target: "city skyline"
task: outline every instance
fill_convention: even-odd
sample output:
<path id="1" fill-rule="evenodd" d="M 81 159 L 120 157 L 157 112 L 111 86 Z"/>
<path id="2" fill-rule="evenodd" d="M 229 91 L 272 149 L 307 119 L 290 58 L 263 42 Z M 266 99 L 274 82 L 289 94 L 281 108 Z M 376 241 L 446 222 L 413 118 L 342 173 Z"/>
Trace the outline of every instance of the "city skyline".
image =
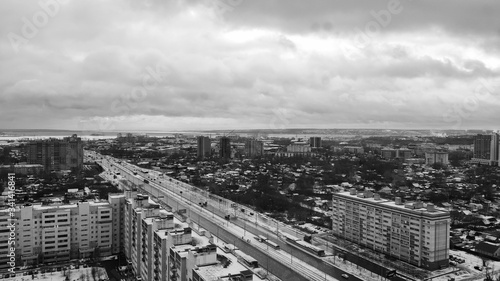
<path id="1" fill-rule="evenodd" d="M 0 45 L 2 65 L 0 83 L 0 128 L 35 128 L 109 131 L 130 129 L 134 130 L 267 129 L 299 128 L 460 129 L 497 129 L 500 80 L 499 21 L 500 4 L 488 1 L 471 2 L 467 1 L 366 1 L 347 3 L 338 1 L 280 2 L 237 0 L 183 1 L 137 1 L 80 2 L 51 0 L 43 2 L 4 1 L 0 5 L 2 40 Z"/>

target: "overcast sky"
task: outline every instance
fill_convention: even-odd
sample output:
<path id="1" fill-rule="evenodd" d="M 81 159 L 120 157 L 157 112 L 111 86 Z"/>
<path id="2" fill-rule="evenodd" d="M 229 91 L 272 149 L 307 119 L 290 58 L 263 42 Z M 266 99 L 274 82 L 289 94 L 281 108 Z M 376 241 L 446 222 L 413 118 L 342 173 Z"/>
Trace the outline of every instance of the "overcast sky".
<path id="1" fill-rule="evenodd" d="M 0 4 L 0 128 L 80 129 L 89 130 L 159 130 L 253 128 L 381 128 L 498 129 L 500 124 L 500 0 L 439 0 L 364 1 L 328 0 L 144 0 L 33 1 L 2 0 Z"/>

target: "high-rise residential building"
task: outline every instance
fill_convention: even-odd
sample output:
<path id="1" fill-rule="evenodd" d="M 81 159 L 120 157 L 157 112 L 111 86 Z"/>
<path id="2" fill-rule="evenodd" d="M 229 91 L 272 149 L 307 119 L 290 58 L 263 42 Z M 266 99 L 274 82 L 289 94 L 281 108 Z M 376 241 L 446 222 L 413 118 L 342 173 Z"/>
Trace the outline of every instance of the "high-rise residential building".
<path id="1" fill-rule="evenodd" d="M 471 160 L 472 163 L 477 163 L 491 165 L 499 165 L 499 135 L 496 133 L 489 135 L 485 135 L 479 134 L 475 136 L 474 141 L 474 150 L 473 157 Z"/>
<path id="2" fill-rule="evenodd" d="M 35 265 L 40 263 L 65 262 L 75 259 L 105 257 L 123 252 L 130 262 L 134 274 L 143 281 L 176 280 L 252 280 L 253 273 L 238 262 L 238 258 L 234 254 L 225 251 L 214 244 L 211 235 L 205 236 L 204 232 L 194 233 L 189 224 L 175 218 L 174 214 L 165 210 L 147 196 L 139 194 L 135 191 L 126 191 L 125 194 L 109 194 L 108 201 L 79 202 L 72 204 L 34 205 L 19 206 L 15 208 L 14 217 L 10 215 L 12 210 L 5 208 L 0 211 L 0 227 L 4 228 L 0 233 L 0 251 L 0 271 L 10 269 L 9 244 L 9 237 L 16 237 L 15 257 L 16 265 Z M 15 220 L 15 235 L 11 234 L 9 226 Z"/>
<path id="3" fill-rule="evenodd" d="M 499 147 L 500 145 L 499 140 L 500 142 L 499 136 L 500 135 L 496 133 L 492 135 L 491 148 L 490 164 L 493 165 L 500 165 L 500 151 Z"/>
<path id="4" fill-rule="evenodd" d="M 381 199 L 379 194 L 374 194 L 370 191 L 358 192 L 354 188 L 347 192 L 334 193 L 333 198 L 333 207 L 332 220 L 333 234 L 372 249 L 386 254 L 414 265 L 431 270 L 437 269 L 448 266 L 449 250 L 450 216 L 449 212 L 435 208 L 433 204 L 429 203 L 416 202 L 403 204 L 400 197 L 394 201 Z"/>
<path id="5" fill-rule="evenodd" d="M 219 157 L 223 159 L 230 159 L 231 157 L 231 146 L 230 139 L 231 138 L 223 136 L 225 137 L 221 137 L 219 141 Z"/>
<path id="6" fill-rule="evenodd" d="M 411 158 L 412 155 L 410 150 L 406 148 L 395 149 L 391 148 L 385 148 L 381 150 L 381 154 L 382 158 L 389 159 L 396 159 L 405 160 Z"/>
<path id="7" fill-rule="evenodd" d="M 247 157 L 251 157 L 262 156 L 264 153 L 264 149 L 263 142 L 256 140 L 246 140 L 245 145 L 245 153 Z"/>
<path id="8" fill-rule="evenodd" d="M 209 137 L 203 136 L 198 136 L 197 139 L 197 157 L 201 159 L 211 156 L 212 151 L 211 148 L 211 141 Z"/>
<path id="9" fill-rule="evenodd" d="M 474 149 L 473 158 L 484 159 L 485 159 L 489 160 L 491 155 L 491 151 L 492 135 L 485 135 L 479 134 L 475 136 L 474 141 Z"/>
<path id="10" fill-rule="evenodd" d="M 44 166 L 45 172 L 65 170 L 72 170 L 81 171 L 83 167 L 83 141 L 76 135 L 62 139 L 53 139 L 32 141 L 27 146 L 27 156 L 28 164 L 40 164 Z"/>
<path id="11" fill-rule="evenodd" d="M 143 252 L 142 245 L 143 242 L 142 237 L 142 226 L 143 228 L 142 220 L 148 217 L 159 216 L 160 212 L 160 205 L 150 202 L 148 196 L 141 195 L 136 192 L 130 191 L 132 192 L 126 192 L 126 200 L 124 210 L 124 227 L 125 231 L 124 239 L 125 245 L 124 249 L 125 255 L 132 264 L 133 271 L 137 276 L 141 276 L 141 270 L 143 266 L 142 256 Z"/>
<path id="12" fill-rule="evenodd" d="M 435 151 L 433 152 L 426 152 L 425 155 L 425 163 L 428 165 L 432 165 L 436 163 L 441 163 L 439 164 L 447 165 L 449 164 L 448 155 L 449 155 L 448 152 L 439 152 Z"/>
<path id="13" fill-rule="evenodd" d="M 310 137 L 310 147 L 317 148 L 321 147 L 321 137 Z"/>
<path id="14" fill-rule="evenodd" d="M 7 208 L 4 210 L 0 210 L 0 272 L 8 272 L 6 271 L 12 267 L 9 264 L 11 257 L 8 255 L 14 255 L 19 258 L 18 253 L 11 254 L 10 251 L 9 239 L 11 232 L 10 226 L 12 221 L 9 210 Z"/>
<path id="15" fill-rule="evenodd" d="M 136 192 L 126 192 L 126 199 L 124 216 L 125 248 L 125 254 L 128 260 L 131 261 L 134 274 L 143 281 L 174 280 L 194 280 L 198 281 L 221 280 L 237 280 L 242 281 L 253 280 L 253 273 L 244 266 L 238 262 L 238 258 L 231 253 L 225 252 L 214 244 L 211 235 L 206 236 L 202 233 L 195 233 L 188 224 L 178 220 L 173 214 L 161 208 L 147 196 L 141 195 Z"/>
<path id="16" fill-rule="evenodd" d="M 16 207 L 14 213 L 14 217 L 10 217 L 10 209 L 0 210 L 0 226 L 12 219 L 18 222 L 15 229 L 16 245 L 15 249 L 16 255 L 16 264 L 36 265 L 40 263 L 61 262 L 77 259 L 102 257 L 117 254 L 121 251 L 120 234 L 122 230 L 120 221 L 122 205 L 125 199 L 124 195 L 114 195 L 110 194 L 108 201 L 79 202 L 70 204 L 36 205 L 29 204 Z M 4 234 L 10 235 L 10 231 L 3 234 L 3 230 L 0 234 L 0 243 Z M 5 255 L 1 254 L 0 262 Z M 0 270 L 4 264 L 4 263 L 0 263 Z M 3 252 L 2 246 L 0 246 L 0 252 Z M 4 229 L 10 230 L 6 226 Z"/>

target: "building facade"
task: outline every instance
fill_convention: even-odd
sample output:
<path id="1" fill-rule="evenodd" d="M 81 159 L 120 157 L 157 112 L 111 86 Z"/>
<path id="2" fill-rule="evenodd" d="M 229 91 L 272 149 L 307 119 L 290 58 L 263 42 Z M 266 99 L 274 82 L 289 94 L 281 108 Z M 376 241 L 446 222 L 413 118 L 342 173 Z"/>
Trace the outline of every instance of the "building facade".
<path id="1" fill-rule="evenodd" d="M 314 148 L 318 148 L 321 147 L 321 137 L 310 137 L 310 147 Z"/>
<path id="2" fill-rule="evenodd" d="M 263 142 L 256 140 L 246 140 L 245 145 L 245 153 L 247 157 L 253 157 L 262 156 L 264 153 L 264 147 Z"/>
<path id="3" fill-rule="evenodd" d="M 237 258 L 230 253 L 225 253 L 211 242 L 211 238 L 205 237 L 203 233 L 194 233 L 189 224 L 181 221 L 172 213 L 165 210 L 146 196 L 132 192 L 126 192 L 126 199 L 124 216 L 125 248 L 125 255 L 130 262 L 134 273 L 139 280 L 150 281 L 215 280 L 252 280 L 253 273 L 237 262 Z"/>
<path id="4" fill-rule="evenodd" d="M 197 139 L 197 157 L 201 159 L 203 159 L 207 157 L 210 157 L 212 153 L 211 146 L 211 141 L 209 137 L 203 136 L 198 136 Z"/>
<path id="5" fill-rule="evenodd" d="M 475 136 L 474 141 L 474 150 L 473 157 L 471 160 L 472 163 L 476 163 L 490 165 L 499 165 L 499 135 L 496 133 L 489 135 L 485 135 L 479 134 Z"/>
<path id="6" fill-rule="evenodd" d="M 279 151 L 274 154 L 278 157 L 309 157 L 316 156 L 316 152 L 312 152 L 312 148 L 307 143 L 301 142 L 298 142 L 288 145 L 285 152 L 281 152 Z"/>
<path id="7" fill-rule="evenodd" d="M 73 259 L 105 257 L 123 252 L 128 260 L 137 280 L 159 281 L 166 280 L 172 281 L 181 280 L 254 280 L 253 275 L 234 254 L 224 251 L 213 244 L 213 236 L 203 231 L 197 233 L 193 232 L 190 225 L 175 217 L 173 213 L 166 211 L 148 197 L 129 190 L 122 194 L 110 194 L 107 201 L 82 201 L 73 204 L 43 205 L 26 205 L 16 207 L 13 219 L 10 214 L 12 210 L 6 209 L 0 210 L 0 271 L 9 270 L 9 238 L 14 237 L 16 242 L 15 247 L 16 266 L 33 265 L 40 263 L 56 263 L 67 262 Z M 13 222 L 15 227 L 13 236 L 9 227 Z"/>
<path id="8" fill-rule="evenodd" d="M 219 141 L 219 157 L 223 159 L 230 159 L 231 157 L 231 145 L 230 138 L 228 137 L 221 137 Z"/>
<path id="9" fill-rule="evenodd" d="M 383 199 L 369 191 L 358 193 L 354 188 L 347 192 L 341 192 L 333 195 L 333 205 L 332 220 L 333 234 L 369 248 L 375 250 L 420 267 L 433 270 L 448 266 L 450 220 L 450 216 L 448 212 L 436 209 L 433 204 L 424 204 L 420 202 L 403 204 L 400 198 L 396 198 L 396 202 Z"/>
<path id="10" fill-rule="evenodd" d="M 34 205 L 28 204 L 16 207 L 13 220 L 17 221 L 15 229 L 16 245 L 16 265 L 35 265 L 40 263 L 59 262 L 69 261 L 70 259 L 95 258 L 118 254 L 121 250 L 120 237 L 121 227 L 118 215 L 121 211 L 121 205 L 124 199 L 124 195 L 113 195 L 111 201 L 81 202 L 73 204 L 45 205 Z M 11 219 L 9 209 L 0 210 L 0 224 L 5 223 L 5 217 Z M 2 232 L 0 232 L 0 240 L 2 240 Z"/>
<path id="11" fill-rule="evenodd" d="M 436 163 L 441 163 L 439 164 L 447 165 L 449 164 L 448 155 L 449 155 L 448 152 L 426 152 L 425 155 L 425 163 L 428 165 L 432 165 Z"/>
<path id="12" fill-rule="evenodd" d="M 410 149 L 403 148 L 397 149 L 389 148 L 385 148 L 381 150 L 381 154 L 382 158 L 389 159 L 398 159 L 403 160 L 403 161 L 412 157 L 412 154 Z"/>
<path id="13" fill-rule="evenodd" d="M 83 167 L 83 141 L 76 135 L 62 139 L 55 139 L 41 140 L 30 142 L 27 146 L 27 158 L 28 164 L 38 164 L 43 165 L 45 172 L 65 170 L 74 170 L 81 171 Z"/>

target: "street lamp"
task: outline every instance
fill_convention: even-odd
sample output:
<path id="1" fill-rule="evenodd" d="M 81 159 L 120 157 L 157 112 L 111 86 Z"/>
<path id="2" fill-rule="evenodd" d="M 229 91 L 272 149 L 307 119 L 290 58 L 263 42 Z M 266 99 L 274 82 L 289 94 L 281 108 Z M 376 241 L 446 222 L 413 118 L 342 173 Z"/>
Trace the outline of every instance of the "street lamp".
<path id="1" fill-rule="evenodd" d="M 179 200 L 177 200 L 177 212 L 179 212 Z M 180 191 L 180 194 L 182 198 L 182 191 Z"/>

